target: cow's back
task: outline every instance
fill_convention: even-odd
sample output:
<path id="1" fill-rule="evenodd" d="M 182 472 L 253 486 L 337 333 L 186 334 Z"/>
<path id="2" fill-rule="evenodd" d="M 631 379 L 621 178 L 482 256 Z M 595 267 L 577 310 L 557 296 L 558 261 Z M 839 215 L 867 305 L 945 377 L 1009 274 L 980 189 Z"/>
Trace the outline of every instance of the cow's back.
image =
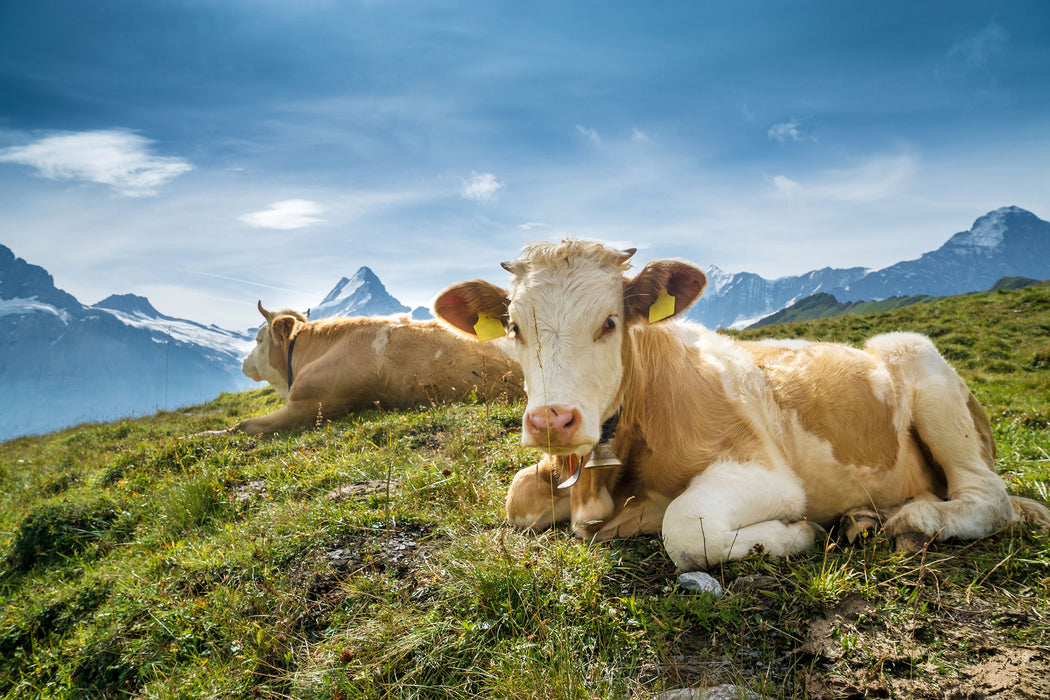
<path id="1" fill-rule="evenodd" d="M 517 400 L 525 394 L 519 365 L 495 345 L 461 337 L 432 321 L 391 325 L 379 333 L 375 342 L 379 369 L 390 405 L 413 405 L 425 401 L 461 400 L 474 394 L 480 399 L 490 399 L 502 396 Z"/>
<path id="2" fill-rule="evenodd" d="M 803 429 L 828 443 L 835 458 L 843 464 L 869 467 L 878 470 L 890 469 L 897 461 L 902 433 L 906 431 L 908 406 L 895 390 L 890 374 L 877 358 L 868 353 L 835 343 L 811 343 L 796 347 L 767 346 L 761 343 L 742 343 L 762 371 L 778 407 L 796 418 Z"/>

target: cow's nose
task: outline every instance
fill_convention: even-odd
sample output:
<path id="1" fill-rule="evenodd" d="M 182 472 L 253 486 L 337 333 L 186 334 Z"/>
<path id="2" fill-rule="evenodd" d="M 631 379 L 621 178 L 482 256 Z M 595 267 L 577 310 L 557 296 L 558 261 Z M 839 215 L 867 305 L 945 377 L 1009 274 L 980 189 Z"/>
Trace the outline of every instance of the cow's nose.
<path id="1" fill-rule="evenodd" d="M 571 445 L 572 438 L 581 423 L 581 417 L 579 411 L 573 408 L 558 406 L 545 406 L 527 413 L 525 423 L 526 428 L 539 445 L 545 444 L 561 446 Z"/>

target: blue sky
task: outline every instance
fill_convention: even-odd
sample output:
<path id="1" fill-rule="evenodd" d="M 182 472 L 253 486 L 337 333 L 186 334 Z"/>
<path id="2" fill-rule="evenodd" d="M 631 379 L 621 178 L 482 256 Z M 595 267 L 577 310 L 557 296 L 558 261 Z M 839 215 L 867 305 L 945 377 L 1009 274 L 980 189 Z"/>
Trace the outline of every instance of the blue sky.
<path id="1" fill-rule="evenodd" d="M 144 294 L 162 313 L 238 329 L 259 323 L 255 305 L 308 307 L 363 264 L 373 268 L 394 295 L 411 306 L 427 304 L 445 284 L 473 277 L 507 281 L 498 264 L 530 241 L 580 235 L 638 248 L 637 262 L 671 256 L 772 278 L 824 267 L 879 267 L 929 251 L 991 209 L 1014 204 L 1050 219 L 1050 5 L 1043 0 L 923 2 L 415 2 L 408 0 L 18 0 L 0 3 L 0 243 L 52 273 L 58 286 L 91 304 L 114 292 Z"/>

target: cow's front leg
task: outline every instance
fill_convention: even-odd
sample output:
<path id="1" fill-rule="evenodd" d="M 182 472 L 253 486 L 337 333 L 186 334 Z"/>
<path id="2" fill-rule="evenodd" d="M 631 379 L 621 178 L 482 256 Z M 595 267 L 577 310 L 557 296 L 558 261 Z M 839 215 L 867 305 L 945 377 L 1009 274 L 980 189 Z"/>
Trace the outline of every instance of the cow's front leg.
<path id="1" fill-rule="evenodd" d="M 568 490 L 557 489 L 557 485 L 569 476 L 567 470 L 558 468 L 557 460 L 562 458 L 545 455 L 538 464 L 521 469 L 516 473 L 508 490 L 506 501 L 506 510 L 508 521 L 516 527 L 538 531 L 546 529 L 555 524 L 569 519 L 571 514 L 570 504 L 571 496 Z"/>
<path id="2" fill-rule="evenodd" d="M 663 541 L 668 554 L 679 568 L 685 570 L 705 569 L 730 560 L 740 559 L 754 552 L 763 552 L 776 556 L 783 556 L 813 548 L 826 534 L 820 525 L 803 519 L 805 508 L 805 495 L 798 477 L 786 468 L 775 469 L 752 463 L 716 462 L 692 480 L 688 488 L 667 506 L 662 525 Z"/>
<path id="3" fill-rule="evenodd" d="M 660 533 L 665 512 L 670 501 L 657 493 L 628 497 L 624 504 L 614 516 L 603 522 L 602 527 L 593 535 L 593 539 L 600 541 L 630 537 L 638 535 Z"/>
<path id="4" fill-rule="evenodd" d="M 251 435 L 269 434 L 294 428 L 306 427 L 315 423 L 321 408 L 317 402 L 307 401 L 289 401 L 286 405 L 268 415 L 244 419 L 230 429 L 231 433 L 241 432 Z"/>
<path id="5" fill-rule="evenodd" d="M 571 488 L 571 511 L 573 531 L 578 536 L 585 539 L 591 539 L 617 511 L 613 495 L 622 467 L 617 468 L 591 469 L 584 468 L 578 480 Z M 567 474 L 568 457 L 558 457 L 565 462 L 563 468 Z"/>

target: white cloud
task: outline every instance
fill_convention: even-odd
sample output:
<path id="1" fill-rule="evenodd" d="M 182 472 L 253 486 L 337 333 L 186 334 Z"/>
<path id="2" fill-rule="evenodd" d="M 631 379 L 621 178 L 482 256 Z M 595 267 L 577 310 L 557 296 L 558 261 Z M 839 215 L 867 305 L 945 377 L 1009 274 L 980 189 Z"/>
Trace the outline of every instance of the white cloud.
<path id="1" fill-rule="evenodd" d="M 782 143 L 787 141 L 800 142 L 804 140 L 815 140 L 806 134 L 805 134 L 798 120 L 793 119 L 786 122 L 775 124 L 768 129 L 768 138 Z"/>
<path id="2" fill-rule="evenodd" d="M 155 195 L 160 187 L 176 177 L 193 169 L 191 164 L 180 158 L 155 156 L 149 152 L 152 141 L 134 133 L 121 130 L 104 130 L 76 133 L 64 133 L 45 137 L 31 144 L 0 150 L 0 161 L 25 165 L 35 168 L 42 177 L 55 180 L 80 180 L 108 185 L 122 195 L 130 197 L 145 197 Z"/>
<path id="3" fill-rule="evenodd" d="M 576 125 L 576 131 L 595 144 L 601 144 L 601 137 L 595 129 L 582 126 L 583 125 Z"/>
<path id="4" fill-rule="evenodd" d="M 792 200 L 802 199 L 805 191 L 801 184 L 783 175 L 778 175 L 771 178 L 777 193 L 785 198 Z"/>
<path id="5" fill-rule="evenodd" d="M 636 128 L 632 128 L 632 133 L 631 140 L 637 142 L 647 142 L 650 140 L 648 135 L 644 132 Z"/>
<path id="6" fill-rule="evenodd" d="M 469 180 L 464 181 L 461 191 L 461 196 L 467 199 L 471 199 L 477 201 L 485 201 L 492 200 L 498 191 L 504 187 L 492 173 L 481 173 L 473 172 Z"/>
<path id="7" fill-rule="evenodd" d="M 311 200 L 293 199 L 270 204 L 268 209 L 243 215 L 237 218 L 251 227 L 283 230 L 290 230 L 302 228 L 324 221 L 317 216 L 324 213 L 324 207 L 320 204 Z"/>
<path id="8" fill-rule="evenodd" d="M 905 154 L 900 156 L 875 159 L 853 169 L 829 171 L 815 176 L 813 184 L 803 184 L 784 175 L 778 175 L 771 178 L 776 195 L 792 202 L 813 201 L 856 203 L 868 203 L 878 201 L 900 193 L 911 180 L 918 164 L 913 156 Z"/>

